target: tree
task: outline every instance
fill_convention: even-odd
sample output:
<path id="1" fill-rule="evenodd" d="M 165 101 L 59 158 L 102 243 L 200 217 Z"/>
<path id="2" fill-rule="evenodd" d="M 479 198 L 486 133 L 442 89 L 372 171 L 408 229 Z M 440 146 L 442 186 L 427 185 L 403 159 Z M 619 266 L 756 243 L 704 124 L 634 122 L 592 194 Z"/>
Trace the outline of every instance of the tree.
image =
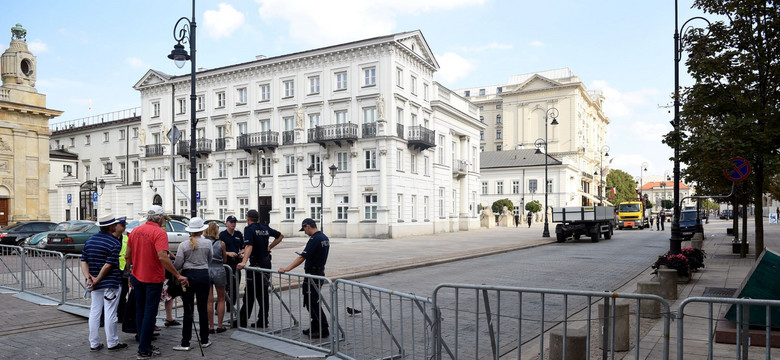
<path id="1" fill-rule="evenodd" d="M 671 132 L 663 141 L 673 147 L 676 142 L 680 144 L 680 161 L 689 165 L 685 171 L 685 177 L 688 182 L 696 181 L 700 193 L 723 194 L 730 192 L 731 185 L 722 175 L 723 170 L 731 168 L 730 157 L 742 156 L 752 163 L 753 171 L 749 183 L 740 184 L 755 204 L 756 258 L 764 251 L 762 196 L 766 190 L 765 185 L 778 183 L 768 174 L 775 174 L 778 167 L 778 143 L 780 139 L 780 30 L 780 7 L 772 0 L 696 0 L 693 7 L 727 20 L 712 23 L 707 30 L 696 28 L 684 35 L 684 46 L 691 53 L 686 63 L 689 73 L 695 80 L 695 84 L 682 90 L 683 109 L 678 133 Z"/>
<path id="2" fill-rule="evenodd" d="M 504 198 L 506 199 L 500 199 L 496 201 L 493 203 L 491 208 L 494 214 L 501 214 L 503 210 L 503 207 L 506 206 L 509 211 L 513 211 L 514 207 L 513 202 L 508 199 Z"/>
<path id="3" fill-rule="evenodd" d="M 537 200 L 533 200 L 533 201 L 526 203 L 525 209 L 530 212 L 535 213 L 539 212 L 542 208 L 542 204 Z"/>
<path id="4" fill-rule="evenodd" d="M 636 189 L 636 184 L 631 175 L 624 171 L 617 169 L 612 169 L 607 176 L 607 187 L 611 187 L 615 189 L 615 193 L 613 196 L 612 204 L 619 204 L 620 202 L 633 200 L 637 198 Z"/>

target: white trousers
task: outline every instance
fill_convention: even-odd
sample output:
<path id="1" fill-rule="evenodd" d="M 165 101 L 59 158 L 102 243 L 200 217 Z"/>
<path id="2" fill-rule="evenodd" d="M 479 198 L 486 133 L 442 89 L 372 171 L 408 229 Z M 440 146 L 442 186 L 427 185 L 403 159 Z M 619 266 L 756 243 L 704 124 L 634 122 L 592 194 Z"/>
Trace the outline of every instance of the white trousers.
<path id="1" fill-rule="evenodd" d="M 101 309 L 104 313 L 104 326 L 106 337 L 106 342 L 108 347 L 116 346 L 119 342 L 117 331 L 117 310 L 121 288 L 113 289 L 100 289 L 91 291 L 91 305 L 89 319 L 89 337 L 90 347 L 97 347 L 100 343 L 99 329 L 100 327 Z M 104 297 L 108 291 L 109 298 L 113 297 L 113 300 L 106 300 Z"/>

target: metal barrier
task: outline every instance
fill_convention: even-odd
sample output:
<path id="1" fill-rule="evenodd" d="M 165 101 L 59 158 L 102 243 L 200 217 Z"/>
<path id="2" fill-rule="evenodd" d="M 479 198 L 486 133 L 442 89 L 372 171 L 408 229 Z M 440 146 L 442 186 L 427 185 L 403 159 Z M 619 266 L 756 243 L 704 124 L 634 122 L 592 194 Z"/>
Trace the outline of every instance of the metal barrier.
<path id="1" fill-rule="evenodd" d="M 5 245 L 0 245 L 0 288 L 15 291 L 21 291 L 23 286 L 22 275 L 23 263 L 22 258 L 23 256 L 22 247 Z"/>
<path id="2" fill-rule="evenodd" d="M 63 261 L 63 277 L 62 277 L 63 302 L 66 304 L 89 309 L 91 305 L 91 296 L 85 296 L 86 289 L 80 267 L 81 266 L 80 255 L 74 254 L 65 254 Z"/>
<path id="3" fill-rule="evenodd" d="M 332 354 L 337 335 L 343 333 L 334 321 L 334 313 L 329 304 L 334 304 L 333 282 L 329 278 L 307 274 L 291 273 L 282 274 L 272 270 L 255 267 L 246 267 L 243 274 L 246 281 L 245 295 L 239 298 L 239 329 L 326 353 Z M 322 308 L 322 315 L 330 323 L 329 334 L 315 333 L 308 333 L 309 325 L 302 329 L 301 324 L 311 324 L 309 311 L 305 309 L 306 305 L 315 302 L 315 296 L 320 298 L 318 305 Z M 260 310 L 268 307 L 268 316 L 264 325 Z M 267 299 L 263 295 L 262 288 L 267 288 Z M 308 288 L 307 294 L 302 293 Z"/>
<path id="4" fill-rule="evenodd" d="M 715 354 L 714 350 L 715 334 L 713 322 L 715 320 L 713 306 L 717 304 L 723 305 L 727 304 L 736 306 L 736 359 L 747 359 L 750 345 L 750 341 L 748 320 L 751 306 L 759 306 L 764 308 L 765 324 L 764 333 L 765 353 L 766 359 L 771 359 L 771 308 L 780 308 L 780 300 L 771 300 L 736 298 L 696 297 L 683 299 L 678 308 L 677 315 L 677 359 L 683 359 L 684 353 L 684 343 L 686 335 L 684 331 L 685 309 L 691 303 L 706 303 L 708 307 L 708 324 L 706 338 L 696 338 L 697 341 L 707 341 L 708 359 L 712 359 Z M 718 356 L 724 356 L 726 349 L 717 349 Z M 691 334 L 687 334 L 691 340 Z"/>
<path id="5" fill-rule="evenodd" d="M 332 289 L 335 294 L 334 303 L 334 318 L 343 335 L 343 341 L 337 341 L 335 352 L 339 357 L 349 359 L 391 359 L 395 358 L 414 359 L 430 359 L 433 355 L 434 334 L 433 330 L 436 313 L 431 299 L 363 284 L 356 282 L 338 279 Z"/>
<path id="6" fill-rule="evenodd" d="M 602 336 L 601 345 L 604 359 L 609 353 L 614 359 L 616 323 L 615 305 L 618 298 L 635 300 L 634 309 L 639 309 L 642 301 L 656 301 L 661 303 L 664 328 L 663 359 L 668 359 L 670 319 L 669 304 L 657 295 L 515 287 L 458 284 L 439 284 L 433 292 L 433 305 L 437 312 L 435 354 L 439 359 L 444 355 L 453 359 L 464 358 L 498 358 L 517 352 L 513 357 L 520 358 L 525 345 L 530 346 L 537 340 L 539 358 L 545 358 L 545 332 L 559 326 L 562 331 L 562 345 L 561 354 L 565 354 L 568 345 L 567 336 L 571 323 L 585 322 L 586 345 L 585 354 L 590 354 L 594 321 L 604 321 L 604 327 L 600 329 L 597 322 L 595 330 L 609 329 L 608 336 Z M 639 311 L 635 311 L 634 343 L 641 337 L 640 330 L 641 319 Z M 593 316 L 593 304 L 603 301 L 606 317 Z M 639 358 L 639 347 L 635 345 L 635 358 Z M 531 315 L 527 315 L 525 309 L 530 309 Z M 605 331 L 596 331 L 597 335 Z M 452 347 L 448 347 L 445 339 Z"/>
<path id="7" fill-rule="evenodd" d="M 29 248 L 25 248 L 21 253 L 21 261 L 23 265 L 22 274 L 22 287 L 21 291 L 32 294 L 55 301 L 61 304 L 65 301 L 65 295 L 63 274 L 65 274 L 64 263 L 64 257 L 62 253 L 46 250 Z"/>

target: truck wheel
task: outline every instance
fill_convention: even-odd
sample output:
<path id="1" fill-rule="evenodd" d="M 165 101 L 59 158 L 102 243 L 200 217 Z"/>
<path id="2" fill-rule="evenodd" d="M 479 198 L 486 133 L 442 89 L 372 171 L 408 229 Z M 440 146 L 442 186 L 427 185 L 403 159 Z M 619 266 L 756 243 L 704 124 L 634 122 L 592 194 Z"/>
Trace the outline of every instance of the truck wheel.
<path id="1" fill-rule="evenodd" d="M 580 234 L 575 234 L 574 237 L 575 240 L 579 240 L 581 236 Z"/>
<path id="2" fill-rule="evenodd" d="M 591 237 L 591 242 L 595 243 L 598 242 L 599 242 L 600 233 L 596 232 L 595 235 L 593 232 L 590 237 Z"/>
<path id="3" fill-rule="evenodd" d="M 566 237 L 564 233 L 560 232 L 558 233 L 556 233 L 556 240 L 558 243 L 562 243 L 566 241 Z"/>
<path id="4" fill-rule="evenodd" d="M 612 235 L 611 230 L 604 233 L 604 239 L 608 240 L 611 239 Z"/>
<path id="5" fill-rule="evenodd" d="M 618 226 L 618 230 L 623 230 L 623 226 Z"/>

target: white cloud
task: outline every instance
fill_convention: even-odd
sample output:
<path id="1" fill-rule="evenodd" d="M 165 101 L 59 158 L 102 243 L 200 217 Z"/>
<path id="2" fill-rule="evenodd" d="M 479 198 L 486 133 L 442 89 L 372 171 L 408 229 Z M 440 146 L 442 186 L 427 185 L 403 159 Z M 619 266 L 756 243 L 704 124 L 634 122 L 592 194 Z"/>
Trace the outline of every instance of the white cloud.
<path id="1" fill-rule="evenodd" d="M 140 59 L 133 57 L 129 57 L 125 59 L 125 62 L 133 68 L 140 69 L 148 69 L 151 67 Z"/>
<path id="2" fill-rule="evenodd" d="M 426 12 L 448 10 L 465 6 L 481 4 L 487 0 L 374 0 L 370 1 L 358 0 L 334 0 L 330 1 L 314 0 L 255 0 L 260 6 L 258 12 L 264 20 L 280 19 L 289 23 L 289 34 L 292 40 L 300 41 L 312 46 L 322 46 L 359 39 L 391 34 L 396 26 L 395 17 L 405 15 L 419 15 Z"/>
<path id="3" fill-rule="evenodd" d="M 27 44 L 29 51 L 35 54 L 43 53 L 48 51 L 48 47 L 46 44 L 39 40 L 33 40 Z"/>
<path id="4" fill-rule="evenodd" d="M 597 80 L 592 82 L 589 88 L 592 90 L 599 90 L 603 92 L 605 99 L 604 110 L 608 117 L 629 117 L 633 115 L 637 107 L 657 106 L 651 102 L 660 94 L 657 89 L 646 88 L 630 92 L 622 92 L 617 89 L 610 87 L 607 81 Z"/>
<path id="5" fill-rule="evenodd" d="M 209 36 L 216 39 L 229 36 L 244 23 L 244 14 L 238 11 L 230 5 L 226 3 L 218 3 L 219 10 L 208 10 L 204 12 L 204 24 L 208 31 Z"/>
<path id="6" fill-rule="evenodd" d="M 530 45 L 534 47 L 542 47 L 546 46 L 544 42 L 537 40 L 533 40 L 535 41 L 530 42 Z"/>
<path id="7" fill-rule="evenodd" d="M 481 52 L 487 50 L 505 50 L 512 49 L 514 45 L 508 44 L 504 44 L 495 42 L 491 42 L 491 43 L 479 46 L 469 47 L 461 47 L 460 50 L 464 52 Z"/>
<path id="8" fill-rule="evenodd" d="M 468 60 L 452 52 L 448 52 L 441 55 L 436 56 L 441 67 L 436 73 L 435 76 L 439 78 L 443 84 L 447 85 L 456 81 L 457 79 L 465 77 L 471 73 L 476 67 Z"/>

